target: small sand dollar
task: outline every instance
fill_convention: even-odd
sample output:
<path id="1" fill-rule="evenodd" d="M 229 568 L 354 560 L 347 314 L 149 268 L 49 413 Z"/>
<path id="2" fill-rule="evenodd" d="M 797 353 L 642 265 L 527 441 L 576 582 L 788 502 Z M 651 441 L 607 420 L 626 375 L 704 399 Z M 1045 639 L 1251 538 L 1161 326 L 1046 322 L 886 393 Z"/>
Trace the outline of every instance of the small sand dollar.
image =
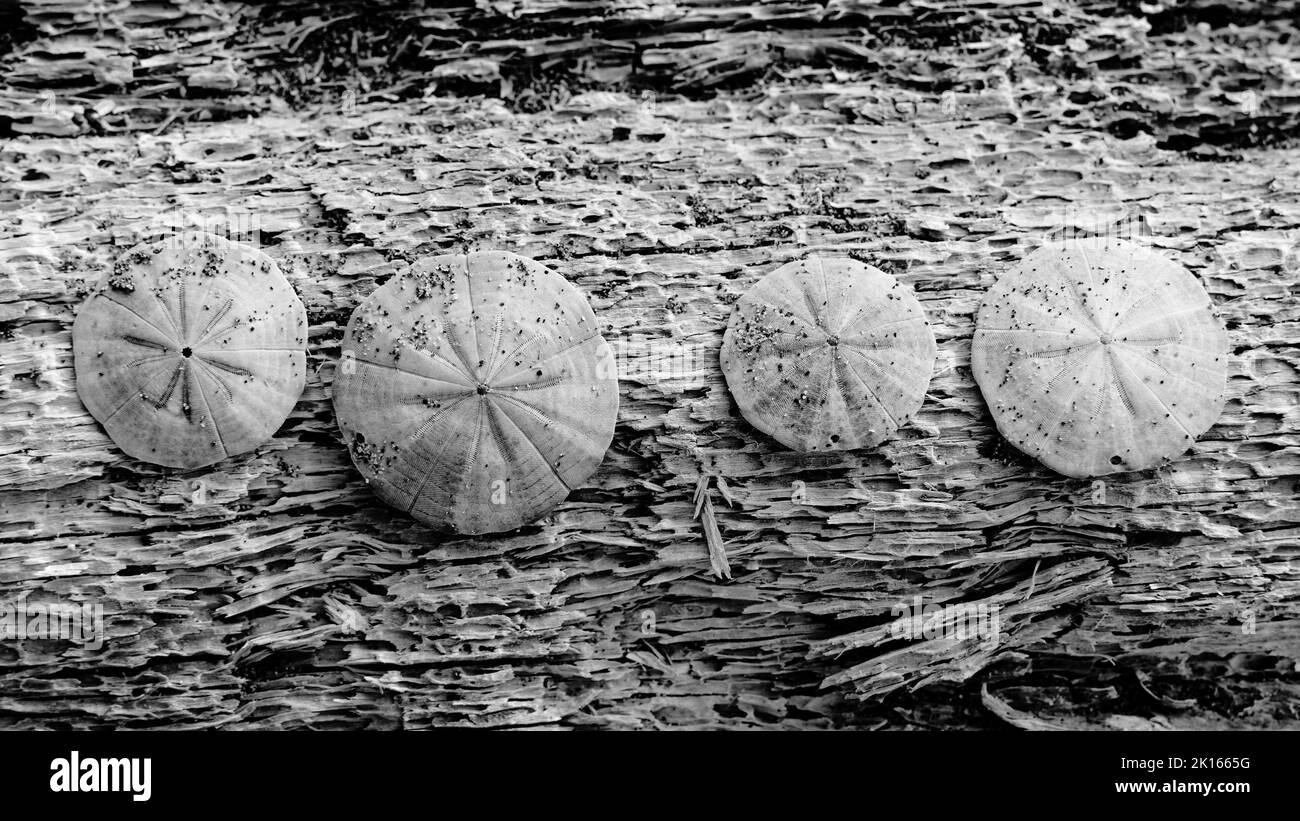
<path id="1" fill-rule="evenodd" d="M 1095 237 L 1041 247 L 1000 278 L 979 307 L 972 349 L 972 369 L 1002 436 L 1050 468 L 1067 476 L 1086 477 L 1151 468 L 1183 453 L 1219 418 L 1225 399 L 1228 339 L 1205 290 L 1186 268 L 1150 250 L 1124 241 Z"/>
<path id="2" fill-rule="evenodd" d="M 124 453 L 142 460 L 170 467 L 197 468 L 252 449 L 271 437 L 291 412 L 305 385 L 306 314 L 300 300 L 272 260 L 258 250 L 211 235 L 193 232 L 132 248 L 117 261 L 111 275 L 81 307 L 72 329 L 78 395 Z"/>
<path id="3" fill-rule="evenodd" d="M 425 258 L 375 291 L 352 315 L 343 343 L 343 356 L 333 390 L 338 422 L 356 466 L 380 498 L 430 526 L 470 534 L 511 530 L 544 515 L 587 479 L 601 462 L 613 436 L 618 406 L 617 375 L 611 351 L 584 296 L 558 274 L 536 262 L 510 253 L 493 251 Z"/>
<path id="4" fill-rule="evenodd" d="M 884 440 L 921 407 L 934 367 L 937 346 L 921 307 L 910 288 L 876 268 L 851 259 L 811 257 L 783 265 L 762 279 L 737 302 L 722 342 L 721 365 L 730 390 L 745 418 L 756 428 L 796 451 L 841 450 L 873 446 Z"/>

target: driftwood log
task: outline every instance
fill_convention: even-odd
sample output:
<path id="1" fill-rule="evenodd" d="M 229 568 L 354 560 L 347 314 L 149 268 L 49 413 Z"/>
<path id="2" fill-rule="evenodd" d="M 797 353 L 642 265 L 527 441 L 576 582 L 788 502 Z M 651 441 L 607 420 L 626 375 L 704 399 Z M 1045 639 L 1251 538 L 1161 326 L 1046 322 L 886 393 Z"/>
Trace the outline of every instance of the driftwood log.
<path id="1" fill-rule="evenodd" d="M 0 640 L 0 725 L 17 728 L 554 726 L 559 727 L 1284 727 L 1300 718 L 1300 3 L 1217 0 L 831 3 L 480 1 L 475 5 L 288 3 L 266 8 L 216 0 L 81 3 L 34 0 L 0 11 L 0 586 L 5 599 L 103 604 L 103 647 L 56 639 Z M 620 361 L 621 412 L 614 443 L 598 473 L 549 518 L 505 537 L 448 538 L 382 506 L 350 465 L 329 398 L 345 322 L 359 301 L 421 254 L 497 247 L 543 260 L 587 294 Z M 996 275 L 1054 233 L 1115 224 L 1188 267 L 1209 291 L 1230 333 L 1229 400 L 1220 421 L 1184 456 L 1165 467 L 1093 482 L 1053 475 L 999 439 L 969 370 L 973 312 Z M 69 334 L 77 306 L 127 246 L 174 225 L 218 226 L 272 255 L 303 298 L 310 320 L 307 391 L 270 444 L 207 469 L 183 473 L 125 458 L 79 403 Z M 879 449 L 800 456 L 757 433 L 742 421 L 723 384 L 716 355 L 733 301 L 775 266 L 811 253 L 853 255 L 914 287 L 939 341 L 938 369 L 918 417 Z M 898 636 L 895 606 L 914 603 L 983 605 L 999 617 L 996 640 Z"/>

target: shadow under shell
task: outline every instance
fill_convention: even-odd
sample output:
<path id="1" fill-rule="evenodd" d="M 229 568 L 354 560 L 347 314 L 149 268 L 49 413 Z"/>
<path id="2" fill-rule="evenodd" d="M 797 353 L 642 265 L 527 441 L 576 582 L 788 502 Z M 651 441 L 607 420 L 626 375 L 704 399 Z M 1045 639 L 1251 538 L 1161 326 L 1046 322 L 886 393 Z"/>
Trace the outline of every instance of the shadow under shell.
<path id="1" fill-rule="evenodd" d="M 430 257 L 416 263 L 408 274 L 390 280 L 356 309 L 348 326 L 333 397 L 339 424 L 355 465 L 382 500 L 433 527 L 469 534 L 510 530 L 537 519 L 559 504 L 598 467 L 611 441 L 617 417 L 618 389 L 615 361 L 585 297 L 558 274 L 536 262 L 504 251 Z"/>
<path id="2" fill-rule="evenodd" d="M 972 370 L 1002 436 L 1055 471 L 1071 477 L 1089 477 L 1152 468 L 1185 452 L 1217 419 L 1225 401 L 1228 338 L 1205 290 L 1186 268 L 1144 247 L 1116 239 L 1094 237 L 1041 247 L 1000 278 L 980 305 L 972 347 Z"/>
<path id="3" fill-rule="evenodd" d="M 813 256 L 783 265 L 762 279 L 738 301 L 724 335 L 720 360 L 729 389 L 746 421 L 783 444 L 798 451 L 843 450 L 874 446 L 889 437 L 921 407 L 934 369 L 936 344 L 921 307 L 910 288 L 879 269 L 851 259 Z"/>
<path id="4" fill-rule="evenodd" d="M 82 306 L 72 327 L 78 396 L 123 452 L 135 458 L 169 467 L 198 468 L 253 449 L 271 437 L 291 412 L 305 385 L 307 317 L 299 297 L 270 258 L 253 248 L 211 235 L 193 231 L 157 242 L 139 245 L 124 254 L 99 289 Z"/>

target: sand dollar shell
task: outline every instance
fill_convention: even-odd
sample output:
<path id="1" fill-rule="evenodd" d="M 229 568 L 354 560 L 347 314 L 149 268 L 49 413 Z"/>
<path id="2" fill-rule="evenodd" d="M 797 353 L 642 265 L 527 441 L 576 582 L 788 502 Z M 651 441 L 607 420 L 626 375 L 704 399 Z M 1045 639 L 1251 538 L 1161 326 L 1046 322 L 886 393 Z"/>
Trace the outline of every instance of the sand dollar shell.
<path id="1" fill-rule="evenodd" d="M 1184 267 L 1148 249 L 1116 239 L 1090 238 L 1039 248 L 998 280 L 979 308 L 972 348 L 972 368 L 1000 432 L 1012 443 L 1057 472 L 1076 478 L 1151 468 L 1184 452 L 1221 414 L 1226 384 L 1228 339 L 1205 290 Z"/>
<path id="2" fill-rule="evenodd" d="M 911 289 L 878 269 L 851 259 L 811 257 L 783 265 L 761 280 L 737 302 L 723 340 L 720 363 L 728 385 L 743 415 L 754 427 L 794 450 L 842 450 L 876 445 L 890 435 L 920 408 L 934 368 L 936 349 L 933 334 Z"/>
<path id="3" fill-rule="evenodd" d="M 429 257 L 379 288 L 354 312 L 346 333 L 333 395 L 339 424 L 356 466 L 383 500 L 431 526 L 471 534 L 509 530 L 534 520 L 561 502 L 598 467 L 612 439 L 618 408 L 617 376 L 612 353 L 584 296 L 559 275 L 536 262 L 503 251 Z"/>
<path id="4" fill-rule="evenodd" d="M 301 301 L 271 259 L 259 251 L 218 237 L 196 232 L 134 247 L 120 258 L 103 286 L 82 305 L 72 329 L 78 393 L 84 405 L 125 453 L 141 460 L 172 467 L 197 468 L 252 449 L 272 436 L 293 408 L 305 385 L 306 315 Z"/>

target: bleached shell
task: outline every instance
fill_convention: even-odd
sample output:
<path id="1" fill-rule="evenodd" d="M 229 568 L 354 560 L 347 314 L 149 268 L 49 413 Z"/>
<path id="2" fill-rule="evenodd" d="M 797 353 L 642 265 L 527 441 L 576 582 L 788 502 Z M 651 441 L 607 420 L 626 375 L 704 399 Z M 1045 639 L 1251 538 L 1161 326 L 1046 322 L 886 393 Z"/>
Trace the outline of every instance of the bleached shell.
<path id="1" fill-rule="evenodd" d="M 1224 404 L 1229 340 L 1205 290 L 1186 268 L 1146 248 L 1120 240 L 1095 237 L 1039 248 L 999 279 L 980 305 L 972 348 L 972 369 L 1002 436 L 1055 471 L 1075 478 L 1151 468 L 1186 451 L 1218 418 Z"/>
<path id="2" fill-rule="evenodd" d="M 786 264 L 766 276 L 738 301 L 723 338 L 721 368 L 741 413 L 756 428 L 796 451 L 841 450 L 873 446 L 887 438 L 921 407 L 934 368 L 936 345 L 922 309 L 910 288 L 876 268 L 851 259 L 812 257 Z"/>
<path id="3" fill-rule="evenodd" d="M 125 453 L 139 459 L 170 467 L 197 468 L 252 449 L 271 437 L 291 412 L 305 385 L 306 314 L 299 298 L 271 259 L 256 249 L 212 235 L 194 232 L 134 247 L 119 259 L 112 274 L 82 306 L 72 328 L 78 393 L 84 405 Z"/>
<path id="4" fill-rule="evenodd" d="M 501 251 L 428 257 L 375 291 L 353 314 L 343 342 L 343 357 L 334 386 L 335 413 L 354 462 L 381 499 L 431 526 L 471 534 L 509 530 L 535 520 L 561 502 L 598 467 L 612 439 L 618 408 L 617 374 L 612 352 L 598 330 L 596 319 L 585 297 L 558 274 L 531 260 Z"/>

